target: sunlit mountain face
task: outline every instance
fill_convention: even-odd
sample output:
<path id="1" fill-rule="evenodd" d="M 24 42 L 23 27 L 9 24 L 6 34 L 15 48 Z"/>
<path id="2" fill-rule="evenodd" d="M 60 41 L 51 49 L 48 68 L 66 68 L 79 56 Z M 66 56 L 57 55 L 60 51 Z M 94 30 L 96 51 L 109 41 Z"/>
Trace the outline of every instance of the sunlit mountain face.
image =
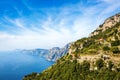
<path id="1" fill-rule="evenodd" d="M 103 23 L 105 19 L 119 12 L 120 12 L 120 4 L 119 0 L 67 0 L 0 0 L 0 62 L 0 80 L 20 80 L 26 75 L 33 72 L 37 73 L 39 72 L 40 73 L 45 70 L 49 67 L 55 63 L 51 61 L 55 61 L 63 56 L 68 53 L 69 46 L 65 47 L 64 48 L 65 45 L 73 42 L 83 37 L 86 37 L 101 24 Z M 39 55 L 41 51 L 39 51 L 39 50 L 43 50 L 41 57 L 40 55 Z M 15 50 L 23 50 L 20 52 L 21 51 L 15 52 L 13 51 Z M 38 52 L 33 50 L 39 48 Z M 45 57 L 42 55 L 48 55 Z M 48 54 L 49 51 L 49 55 L 46 54 Z M 26 53 L 28 54 L 23 54 Z"/>
<path id="2" fill-rule="evenodd" d="M 60 1 L 54 0 L 10 0 L 12 1 L 6 0 L 1 0 L 0 3 L 0 50 L 2 50 L 21 49 L 46 48 L 51 48 L 55 46 L 63 47 L 63 46 L 69 42 L 71 42 L 85 36 L 88 36 L 90 32 L 94 30 L 97 26 L 103 22 L 103 20 L 112 15 L 120 11 L 120 5 L 119 0 L 98 0 L 94 1 L 88 0 L 58 0 Z"/>

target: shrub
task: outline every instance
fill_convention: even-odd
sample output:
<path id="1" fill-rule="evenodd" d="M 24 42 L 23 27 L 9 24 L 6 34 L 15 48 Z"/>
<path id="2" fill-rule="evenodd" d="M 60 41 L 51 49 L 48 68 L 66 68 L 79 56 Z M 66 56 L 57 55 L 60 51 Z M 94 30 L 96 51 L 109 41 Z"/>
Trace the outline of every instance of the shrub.
<path id="1" fill-rule="evenodd" d="M 111 44 L 111 46 L 116 46 L 120 45 L 120 40 L 115 40 L 117 41 L 112 41 Z"/>
<path id="2" fill-rule="evenodd" d="M 117 46 L 115 46 L 111 48 L 111 51 L 114 53 L 120 53 L 120 51 Z"/>
<path id="3" fill-rule="evenodd" d="M 85 73 L 86 74 L 90 69 L 90 63 L 88 61 L 84 61 L 81 66 L 82 66 L 82 70 L 84 74 Z"/>
<path id="4" fill-rule="evenodd" d="M 69 54 L 68 59 L 72 60 L 73 59 L 71 54 L 70 56 Z"/>
<path id="5" fill-rule="evenodd" d="M 98 69 L 101 69 L 104 65 L 104 61 L 102 59 L 98 59 L 96 62 L 96 65 Z"/>
<path id="6" fill-rule="evenodd" d="M 114 65 L 112 61 L 109 61 L 108 64 L 110 70 L 112 70 L 112 68 Z"/>
<path id="7" fill-rule="evenodd" d="M 107 46 L 104 46 L 103 49 L 105 51 L 107 51 L 111 49 Z"/>

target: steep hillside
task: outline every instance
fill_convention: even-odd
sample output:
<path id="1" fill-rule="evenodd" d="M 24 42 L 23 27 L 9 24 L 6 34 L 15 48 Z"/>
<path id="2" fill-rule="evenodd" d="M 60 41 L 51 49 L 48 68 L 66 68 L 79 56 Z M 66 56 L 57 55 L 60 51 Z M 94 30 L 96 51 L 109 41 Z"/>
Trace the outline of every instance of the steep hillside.
<path id="1" fill-rule="evenodd" d="M 119 13 L 105 20 L 105 22 L 101 25 L 93 32 L 91 33 L 89 37 L 78 40 L 71 44 L 71 45 L 67 54 L 57 61 L 56 64 L 55 64 L 48 69 L 41 73 L 33 73 L 24 77 L 24 80 L 120 80 L 120 13 Z"/>
<path id="2" fill-rule="evenodd" d="M 94 56 L 99 57 L 103 56 L 103 57 L 105 56 L 110 57 L 112 58 L 116 56 L 114 55 L 119 55 L 120 51 L 120 14 L 116 14 L 116 15 L 109 18 L 93 32 L 92 32 L 88 38 L 83 38 L 79 40 L 78 40 L 71 45 L 69 51 L 69 56 L 74 59 L 75 58 L 79 59 L 80 60 L 84 60 L 79 58 L 83 58 L 84 57 L 80 57 L 83 55 L 89 55 L 90 57 L 91 58 L 87 58 L 87 57 L 87 56 L 84 58 L 90 59 L 92 58 L 90 55 L 94 55 Z M 120 59 L 119 58 L 117 62 L 119 62 Z M 111 22 L 115 22 L 113 23 L 111 25 Z M 118 58 L 116 57 L 117 58 L 113 60 L 115 60 Z"/>

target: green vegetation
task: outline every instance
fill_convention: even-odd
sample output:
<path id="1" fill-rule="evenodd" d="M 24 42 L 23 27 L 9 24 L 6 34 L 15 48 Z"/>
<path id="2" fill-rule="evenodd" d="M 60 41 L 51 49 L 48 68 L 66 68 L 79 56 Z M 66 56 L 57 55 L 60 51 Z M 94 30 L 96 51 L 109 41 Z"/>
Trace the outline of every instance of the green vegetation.
<path id="1" fill-rule="evenodd" d="M 120 53 L 120 49 L 119 51 L 118 47 L 115 46 L 111 48 L 111 51 L 114 53 Z"/>
<path id="2" fill-rule="evenodd" d="M 118 80 L 120 79 L 120 68 L 118 68 L 119 70 L 112 70 L 113 65 L 114 65 L 111 61 L 107 64 L 109 64 L 109 67 L 106 67 L 106 65 L 104 65 L 104 61 L 101 59 L 100 59 L 96 61 L 96 65 L 98 69 L 96 70 L 90 70 L 90 63 L 87 61 L 83 61 L 82 63 L 78 63 L 77 60 L 71 61 L 68 60 L 63 62 L 56 62 L 58 63 L 54 65 L 49 69 L 47 70 L 42 73 L 38 74 L 33 73 L 27 76 L 24 76 L 26 77 L 22 80 Z"/>
<path id="3" fill-rule="evenodd" d="M 97 60 L 96 63 L 97 69 L 101 70 L 100 69 L 104 66 L 104 61 L 101 59 Z"/>
<path id="4" fill-rule="evenodd" d="M 120 44 L 120 40 L 115 40 L 117 41 L 112 41 L 111 44 L 111 46 L 119 46 Z"/>
<path id="5" fill-rule="evenodd" d="M 89 54 L 94 56 L 94 54 L 96 55 L 103 54 L 101 55 L 108 54 L 114 56 L 118 55 L 116 61 L 119 58 L 120 54 L 120 22 L 117 22 L 116 25 L 115 25 L 110 28 L 108 27 L 103 30 L 99 29 L 94 31 L 93 33 L 95 32 L 99 34 L 97 34 L 87 38 L 83 38 L 78 40 L 75 42 L 70 46 L 71 52 L 72 53 L 68 53 L 59 60 L 52 66 L 48 69 L 41 73 L 37 74 L 38 73 L 33 73 L 29 75 L 25 76 L 23 80 L 120 80 L 120 66 L 116 65 L 117 63 L 113 61 L 110 61 L 110 60 L 109 56 L 102 56 L 101 59 L 99 59 L 95 61 L 93 59 L 93 63 L 88 61 L 84 61 L 82 62 L 78 61 L 80 60 L 82 56 L 81 55 Z M 98 27 L 102 28 L 103 26 L 103 24 Z M 110 19 L 114 20 L 113 17 Z"/>
<path id="6" fill-rule="evenodd" d="M 107 46 L 104 46 L 103 49 L 105 51 L 107 51 L 111 49 Z"/>
<path id="7" fill-rule="evenodd" d="M 81 39 L 76 41 L 75 43 L 71 45 L 72 48 L 71 49 L 75 50 L 74 54 L 96 54 L 100 53 L 101 50 L 103 54 L 104 53 L 107 52 L 120 53 L 120 49 L 117 47 L 120 46 L 120 33 L 118 29 L 120 29 L 120 23 L 116 23 L 116 25 L 112 27 L 105 30 L 104 32 L 100 31 L 99 34 L 92 36 L 93 37 L 83 38 Z"/>

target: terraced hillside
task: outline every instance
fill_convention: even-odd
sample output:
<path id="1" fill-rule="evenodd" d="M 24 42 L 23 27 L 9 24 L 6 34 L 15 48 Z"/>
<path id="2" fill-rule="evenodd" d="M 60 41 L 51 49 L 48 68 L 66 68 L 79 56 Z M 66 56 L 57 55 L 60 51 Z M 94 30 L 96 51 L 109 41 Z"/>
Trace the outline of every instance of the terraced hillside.
<path id="1" fill-rule="evenodd" d="M 78 40 L 71 44 L 71 45 L 67 54 L 60 59 L 52 66 L 48 69 L 44 71 L 41 73 L 33 73 L 26 76 L 25 76 L 23 80 L 120 80 L 120 13 L 106 19 L 104 23 L 98 27 L 95 31 L 91 33 L 89 37 L 83 38 Z"/>

